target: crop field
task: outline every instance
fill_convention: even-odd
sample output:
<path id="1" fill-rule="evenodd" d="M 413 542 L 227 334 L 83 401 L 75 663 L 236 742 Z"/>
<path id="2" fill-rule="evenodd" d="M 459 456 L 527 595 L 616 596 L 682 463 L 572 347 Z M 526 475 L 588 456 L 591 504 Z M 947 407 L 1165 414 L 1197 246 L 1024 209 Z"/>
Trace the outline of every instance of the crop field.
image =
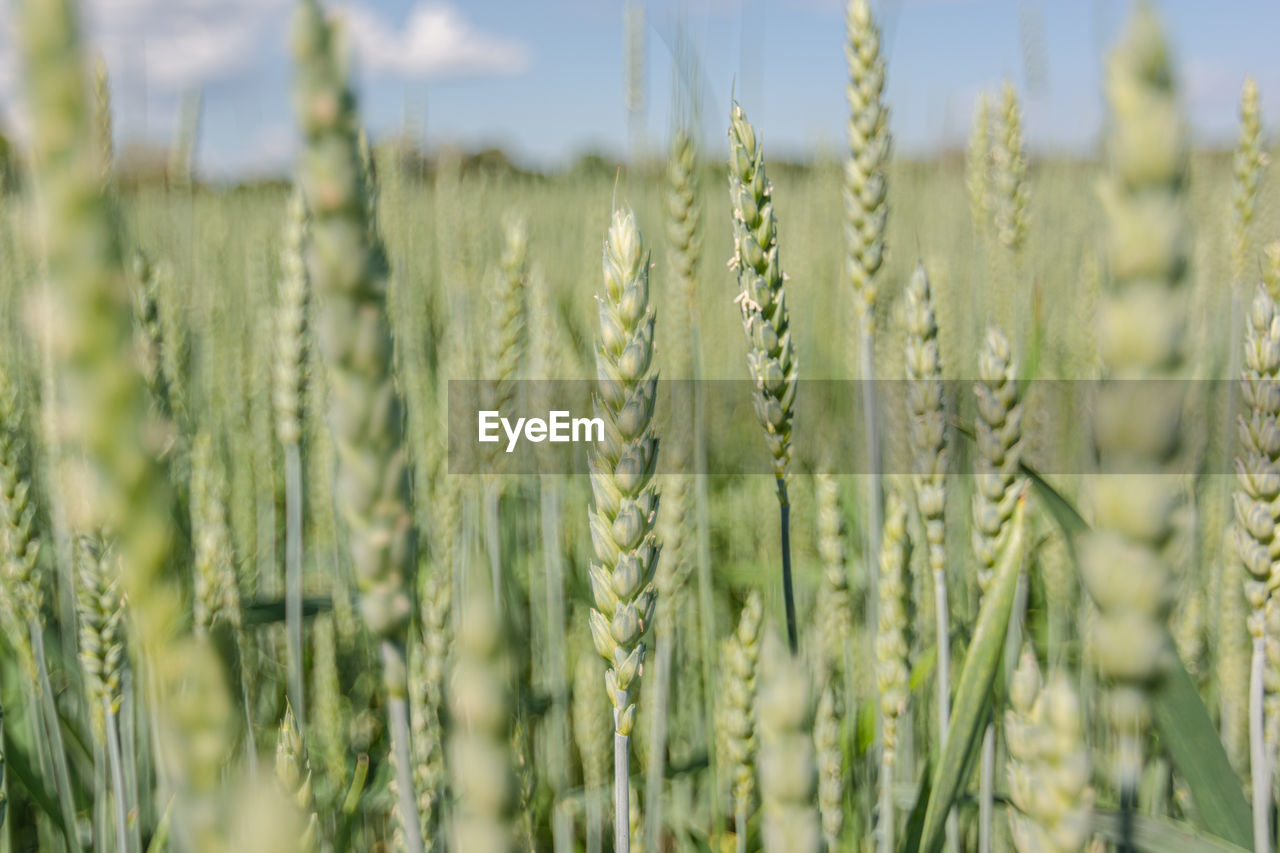
<path id="1" fill-rule="evenodd" d="M 4 171 L 0 237 L 0 853 L 27 851 L 679 851 L 689 853 L 1272 851 L 1280 832 L 1280 208 L 1257 84 L 1242 80 L 1234 153 L 1192 146 L 1177 59 L 1153 5 L 1136 3 L 1102 70 L 1106 118 L 1097 156 L 1028 156 L 1019 93 L 1011 84 L 980 99 L 963 156 L 900 155 L 890 137 L 880 25 L 867 0 L 847 4 L 847 146 L 826 159 L 771 161 L 770 126 L 752 124 L 749 101 L 708 116 L 676 79 L 677 123 L 660 151 L 541 175 L 445 147 L 423 150 L 366 135 L 340 28 L 318 0 L 298 0 L 291 25 L 293 119 L 302 140 L 291 182 L 204 186 L 180 144 L 162 180 L 124 180 L 113 150 L 112 80 L 82 39 L 76 0 L 18 0 L 12 5 L 30 139 Z"/>

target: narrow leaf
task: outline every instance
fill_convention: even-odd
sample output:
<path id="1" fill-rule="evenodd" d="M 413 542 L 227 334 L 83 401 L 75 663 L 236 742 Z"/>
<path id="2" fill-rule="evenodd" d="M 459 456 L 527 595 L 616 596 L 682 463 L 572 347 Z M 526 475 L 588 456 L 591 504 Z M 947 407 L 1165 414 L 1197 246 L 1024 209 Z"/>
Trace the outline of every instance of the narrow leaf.
<path id="1" fill-rule="evenodd" d="M 1176 654 L 1170 653 L 1164 672 L 1153 692 L 1153 716 L 1163 744 L 1173 761 L 1177 771 L 1186 781 L 1196 805 L 1197 821 L 1205 830 L 1244 848 L 1252 847 L 1252 813 L 1238 777 L 1232 769 L 1217 732 L 1189 674 Z"/>
<path id="2" fill-rule="evenodd" d="M 953 706 L 946 746 L 935 770 L 924 821 L 919 850 L 925 853 L 936 853 L 943 843 L 946 819 L 965 779 L 974 749 L 987 717 L 993 683 L 999 671 L 1016 592 L 1017 580 L 1023 557 L 1025 529 L 1025 497 L 1020 499 L 1011 522 L 1012 529 L 1000 559 L 992 586 L 983 599 L 971 645 L 965 660 Z"/>
<path id="3" fill-rule="evenodd" d="M 1132 841 L 1139 853 L 1248 853 L 1248 849 L 1221 839 L 1199 833 L 1190 825 L 1165 818 L 1135 813 L 1131 816 L 1133 823 Z M 1122 815 L 1116 811 L 1095 809 L 1093 816 L 1094 828 L 1100 836 L 1113 843 L 1120 843 L 1122 839 Z"/>

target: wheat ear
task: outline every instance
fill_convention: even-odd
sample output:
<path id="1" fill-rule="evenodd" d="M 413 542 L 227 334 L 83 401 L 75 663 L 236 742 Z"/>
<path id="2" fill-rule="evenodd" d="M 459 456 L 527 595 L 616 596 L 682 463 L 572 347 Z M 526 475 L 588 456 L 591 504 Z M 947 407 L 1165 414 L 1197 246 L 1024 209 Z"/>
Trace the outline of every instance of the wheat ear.
<path id="1" fill-rule="evenodd" d="M 1241 393 L 1245 410 L 1238 417 L 1237 489 L 1233 496 L 1235 524 L 1233 529 L 1236 555 L 1246 572 L 1242 593 L 1250 609 L 1246 626 L 1252 639 L 1249 702 L 1250 767 L 1257 836 L 1269 839 L 1270 751 L 1267 747 L 1265 725 L 1267 612 L 1275 598 L 1274 589 L 1280 573 L 1273 555 L 1276 551 L 1276 526 L 1280 518 L 1280 508 L 1274 505 L 1280 490 L 1280 347 L 1280 319 L 1274 299 L 1259 285 L 1247 318 Z"/>
<path id="2" fill-rule="evenodd" d="M 906 526 L 907 516 L 905 503 L 891 490 L 887 495 L 885 521 L 879 557 L 880 605 L 877 614 L 878 623 L 874 646 L 881 740 L 881 761 L 879 781 L 878 853 L 891 853 L 895 848 L 895 811 L 893 795 L 894 773 L 897 761 L 899 720 L 905 712 L 910 693 L 910 638 L 907 632 L 910 624 L 911 604 L 907 572 L 910 546 Z"/>
<path id="3" fill-rule="evenodd" d="M 905 292 L 907 400 L 909 422 L 908 435 L 912 452 L 916 505 L 924 527 L 934 591 L 936 639 L 938 660 L 937 687 L 938 736 L 942 744 L 946 742 L 950 716 L 950 651 L 948 590 L 945 555 L 945 515 L 947 466 L 948 462 L 946 412 L 937 326 L 929 280 L 923 265 L 917 265 Z"/>
<path id="4" fill-rule="evenodd" d="M 738 853 L 745 853 L 747 842 L 747 825 L 754 806 L 756 770 L 756 704 L 763 611 L 762 601 L 758 591 L 752 590 L 744 606 L 735 631 L 724 644 L 723 704 L 718 715 L 722 741 L 722 751 L 731 781 Z"/>
<path id="5" fill-rule="evenodd" d="M 771 453 L 780 511 L 783 586 L 788 644 L 793 654 L 798 653 L 798 637 L 791 566 L 790 539 L 790 504 L 787 491 L 791 454 L 791 430 L 797 382 L 797 363 L 786 301 L 786 279 L 779 262 L 777 222 L 773 211 L 772 186 L 766 175 L 762 147 L 742 108 L 733 103 L 730 126 L 729 184 L 733 216 L 734 256 L 730 263 L 737 273 L 740 292 L 737 298 L 747 339 L 749 375 L 754 386 L 753 403 Z"/>
<path id="6" fill-rule="evenodd" d="M 329 403 L 328 420 L 337 457 L 335 496 L 338 513 L 344 524 L 365 627 L 379 643 L 396 762 L 399 814 L 410 853 L 421 853 L 423 845 L 413 799 L 407 703 L 406 632 L 411 618 L 416 543 L 410 506 L 410 466 L 404 442 L 404 405 L 393 374 L 393 343 L 387 311 L 388 260 L 369 216 L 368 192 L 360 162 L 356 106 L 344 61 L 339 57 L 333 31 L 316 0 L 304 0 L 298 8 L 293 31 L 293 51 L 297 66 L 294 93 L 296 114 L 304 139 L 299 179 L 311 218 L 311 239 L 306 252 L 307 270 L 316 298 L 316 339 L 328 379 Z"/>
<path id="7" fill-rule="evenodd" d="M 1099 308 L 1098 344 L 1103 366 L 1094 417 L 1094 442 L 1101 473 L 1092 479 L 1094 512 L 1099 523 L 1081 545 L 1082 579 L 1099 608 L 1093 636 L 1099 673 L 1109 685 L 1108 708 L 1118 740 L 1115 771 L 1121 798 L 1125 844 L 1132 844 L 1132 816 L 1143 759 L 1141 733 L 1149 717 L 1149 689 L 1160 675 L 1168 648 L 1167 619 L 1176 591 L 1164 547 L 1173 533 L 1179 494 L 1160 473 L 1179 450 L 1183 397 L 1178 383 L 1129 381 L 1175 379 L 1183 374 L 1185 330 L 1190 289 L 1186 274 L 1190 239 L 1182 200 L 1186 174 L 1186 135 L 1179 110 L 1167 45 L 1151 7 L 1143 3 L 1108 67 L 1106 90 L 1112 114 L 1108 146 L 1109 172 L 1100 189 L 1107 227 L 1103 243 L 1108 279 Z"/>
<path id="8" fill-rule="evenodd" d="M 765 645 L 758 709 L 760 740 L 759 775 L 762 803 L 761 836 L 765 853 L 819 853 L 822 849 L 822 832 L 815 800 L 818 784 L 812 728 L 813 706 L 807 668 L 785 654 L 775 641 Z"/>
<path id="9" fill-rule="evenodd" d="M 1089 786 L 1091 768 L 1080 699 L 1070 681 L 1062 673 L 1051 677 L 1048 684 L 1043 686 L 1034 652 L 1027 646 L 1011 680 L 1005 730 L 1009 753 L 1008 769 L 1010 798 L 1016 810 L 1010 810 L 1010 822 L 1015 848 L 1021 853 L 1079 853 L 1092 835 L 1093 793 Z"/>
<path id="10" fill-rule="evenodd" d="M 511 763 L 510 746 L 511 691 L 509 666 L 497 617 L 490 602 L 482 598 L 472 598 L 464 610 L 456 643 L 456 660 L 451 677 L 449 698 L 451 727 L 448 746 L 448 763 L 455 802 L 453 809 L 452 849 L 480 853 L 510 853 L 516 849 L 512 820 L 518 799 L 517 783 Z"/>
<path id="11" fill-rule="evenodd" d="M 304 639 L 302 623 L 302 601 L 304 486 L 301 447 L 303 424 L 303 401 L 306 390 L 308 284 L 304 256 L 307 228 L 307 213 L 302 193 L 295 189 L 288 201 L 280 259 L 282 274 L 275 313 L 276 327 L 272 396 L 276 419 L 276 434 L 284 450 L 285 470 L 286 539 L 285 595 L 289 701 L 298 728 L 306 726 Z"/>
<path id="12" fill-rule="evenodd" d="M 200 851 L 220 846 L 228 834 L 219 814 L 226 757 L 232 753 L 232 717 L 221 666 L 209 645 L 192 639 L 183 626 L 182 584 L 169 569 L 178 550 L 172 519 L 173 495 L 155 438 L 167 431 L 154 427 L 133 344 L 129 281 L 124 268 L 120 226 L 111 198 L 102 191 L 99 157 L 94 147 L 87 69 L 81 49 L 75 4 L 69 0 L 24 0 L 20 17 L 31 118 L 36 181 L 44 201 L 40 216 L 49 282 L 49 321 L 43 330 L 60 380 L 59 401 L 63 443 L 60 495 L 79 497 L 68 502 L 68 518 L 74 530 L 110 532 L 120 546 L 123 590 L 128 599 L 136 653 L 144 659 L 157 687 L 158 726 L 179 804 L 175 824 L 187 846 Z"/>
<path id="13" fill-rule="evenodd" d="M 652 425 L 657 378 L 653 363 L 655 314 L 649 300 L 649 257 L 632 213 L 616 210 L 605 242 L 603 256 L 604 285 L 599 307 L 600 331 L 596 353 L 598 384 L 594 411 L 605 423 L 604 441 L 598 444 L 589 462 L 593 504 L 587 516 L 595 555 L 589 573 L 594 606 L 589 617 L 594 646 L 610 665 L 604 682 L 614 709 L 615 745 L 615 850 L 625 853 L 629 846 L 629 741 L 635 718 L 635 704 L 646 648 L 642 638 L 652 618 L 657 596 L 652 581 L 660 549 L 654 529 L 659 500 L 654 477 L 659 442 Z"/>

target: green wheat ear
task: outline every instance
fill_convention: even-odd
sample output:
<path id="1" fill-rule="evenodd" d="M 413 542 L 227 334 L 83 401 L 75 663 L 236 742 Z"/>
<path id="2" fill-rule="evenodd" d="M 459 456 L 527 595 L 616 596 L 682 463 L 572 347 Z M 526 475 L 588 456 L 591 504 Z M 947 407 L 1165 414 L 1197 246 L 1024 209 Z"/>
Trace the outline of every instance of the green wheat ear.
<path id="1" fill-rule="evenodd" d="M 448 743 L 448 764 L 454 798 L 452 829 L 453 849 L 489 853 L 507 853 L 516 849 L 513 819 L 518 797 L 517 784 L 510 757 L 512 703 L 509 665 L 498 619 L 488 599 L 472 598 L 463 612 L 456 644 L 456 659 L 450 681 L 450 731 Z"/>
<path id="2" fill-rule="evenodd" d="M 275 770 L 276 778 L 284 794 L 290 798 L 300 813 L 306 816 L 306 829 L 297 841 L 296 850 L 302 853 L 318 849 L 318 839 L 319 821 L 313 798 L 311 765 L 302 736 L 290 707 L 286 705 L 285 713 L 279 727 L 275 759 Z"/>
<path id="3" fill-rule="evenodd" d="M 877 834 L 877 849 L 882 853 L 893 851 L 896 822 L 894 811 L 893 786 L 899 746 L 899 723 L 906 711 L 910 693 L 910 656 L 911 639 L 907 631 L 912 622 L 911 599 L 907 575 L 910 547 L 906 526 L 907 512 L 905 504 L 892 489 L 887 495 L 885 519 L 878 564 L 880 604 L 877 614 L 877 629 L 874 642 L 875 674 L 881 735 L 881 763 L 878 783 L 880 810 Z"/>
<path id="4" fill-rule="evenodd" d="M 965 173 L 966 187 L 969 198 L 971 222 L 975 233 L 981 240 L 990 233 L 992 202 L 991 176 L 992 166 L 990 101 L 984 92 L 977 99 L 966 152 Z"/>
<path id="5" fill-rule="evenodd" d="M 653 364 L 654 312 L 649 300 L 649 263 L 642 239 L 631 212 L 615 212 L 604 248 L 604 293 L 600 303 L 600 335 L 597 357 L 599 384 L 595 412 L 605 423 L 605 440 L 590 460 L 593 501 L 589 522 L 595 557 L 590 572 L 593 601 L 590 624 L 595 647 L 609 664 L 606 685 L 615 710 L 615 732 L 629 737 L 636 709 L 633 701 L 646 651 L 642 638 L 651 620 L 657 596 L 651 582 L 660 550 L 654 529 L 659 500 L 653 477 L 659 443 L 652 426 L 657 377 Z"/>
<path id="6" fill-rule="evenodd" d="M 403 443 L 403 406 L 392 375 L 392 336 L 385 308 L 389 269 L 383 246 L 370 231 L 367 193 L 360 162 L 355 101 L 347 82 L 346 68 L 337 55 L 333 31 L 314 0 L 299 4 L 293 38 L 296 63 L 295 107 L 305 142 L 299 178 L 311 219 L 311 238 L 306 251 L 307 270 L 316 298 L 316 336 L 329 384 L 329 421 L 338 458 L 335 498 L 346 526 L 362 616 L 371 634 L 383 643 L 386 688 L 394 695 L 404 695 L 404 636 L 411 617 L 415 543 L 409 500 L 409 469 Z"/>
<path id="7" fill-rule="evenodd" d="M 761 836 L 765 853 L 817 853 L 822 850 L 822 834 L 818 810 L 815 805 L 818 784 L 812 728 L 813 706 L 808 669 L 786 654 L 779 642 L 769 635 L 763 654 L 762 683 L 758 703 L 760 742 L 759 774 L 762 802 Z"/>
<path id="8" fill-rule="evenodd" d="M 738 301 L 747 338 L 749 372 L 755 387 L 754 404 L 772 455 L 775 478 L 785 485 L 791 461 L 791 431 L 797 380 L 797 360 L 791 335 L 784 274 L 779 261 L 777 224 L 773 209 L 772 188 L 765 171 L 762 147 L 741 106 L 734 104 L 731 118 L 729 176 L 734 225 L 734 257 L 731 263 L 736 270 L 740 291 Z"/>
<path id="9" fill-rule="evenodd" d="M 1185 330 L 1191 291 L 1186 273 L 1191 243 L 1184 206 L 1187 142 L 1166 41 L 1149 5 L 1143 3 L 1108 67 L 1106 90 L 1111 111 L 1107 175 L 1100 187 L 1106 226 L 1103 242 L 1107 278 L 1099 307 L 1098 345 L 1104 371 L 1095 405 L 1094 442 L 1101 472 L 1091 480 L 1096 526 L 1080 545 L 1082 580 L 1099 608 L 1094 637 L 1095 663 L 1109 687 L 1112 724 L 1120 739 L 1116 773 L 1124 804 L 1131 806 L 1142 768 L 1141 733 L 1149 718 L 1149 690 L 1160 674 L 1168 642 L 1167 621 L 1176 588 L 1164 547 L 1173 534 L 1180 497 L 1160 473 L 1180 450 L 1183 395 L 1173 387 L 1181 383 L 1145 382 L 1137 386 L 1129 380 L 1177 379 L 1185 375 Z"/>
<path id="10" fill-rule="evenodd" d="M 913 480 L 917 508 L 924 530 L 934 591 L 936 638 L 938 656 L 937 687 L 938 737 L 945 743 L 950 720 L 950 622 L 945 544 L 945 518 L 948 453 L 946 410 L 937 325 L 931 288 L 924 265 L 918 264 L 908 283 L 905 293 L 907 401 L 908 436 L 912 454 Z"/>
<path id="11" fill-rule="evenodd" d="M 734 255 L 729 264 L 736 270 L 739 287 L 738 303 L 747 340 L 748 371 L 753 385 L 753 404 L 772 458 L 780 513 L 782 579 L 788 644 L 793 654 L 798 653 L 798 632 L 791 572 L 790 533 L 790 504 L 787 487 L 792 453 L 791 436 L 796 392 L 798 363 L 792 338 L 786 298 L 786 279 L 779 261 L 778 230 L 772 199 L 772 185 L 766 176 L 763 149 L 741 106 L 735 102 L 731 110 L 729 173 L 733 225 Z"/>
<path id="12" fill-rule="evenodd" d="M 153 731 L 165 754 L 167 787 L 175 793 L 174 826 L 179 842 L 195 850 L 222 849 L 231 834 L 224 820 L 226 761 L 234 752 L 234 722 L 223 668 L 214 650 L 187 631 L 182 581 L 172 569 L 182 565 L 184 556 L 173 520 L 174 496 L 162 456 L 167 428 L 156 423 L 134 346 L 130 282 L 125 267 L 121 225 L 113 202 L 101 183 L 101 157 L 94 142 L 88 71 L 81 48 L 77 9 L 72 0 L 24 0 L 19 9 L 30 119 L 35 181 L 42 199 L 39 221 L 47 273 L 50 321 L 39 329 L 58 379 L 56 400 L 60 447 L 59 493 L 66 498 L 66 515 L 73 531 L 107 531 L 120 548 L 122 589 L 128 600 L 133 650 L 155 693 Z"/>
<path id="13" fill-rule="evenodd" d="M 1255 218 L 1259 186 L 1265 161 L 1258 88 L 1253 76 L 1248 76 L 1243 83 L 1239 102 L 1240 134 L 1233 160 L 1233 191 L 1230 247 L 1233 279 L 1236 284 L 1242 283 L 1251 270 L 1250 245 L 1250 230 Z"/>
<path id="14" fill-rule="evenodd" d="M 849 0 L 846 16 L 846 58 L 850 73 L 846 93 L 850 112 L 848 127 L 850 154 L 845 163 L 844 187 L 845 207 L 846 271 L 855 292 L 857 310 L 868 330 L 874 330 L 874 315 L 877 292 L 875 279 L 885 256 L 884 234 L 888 210 L 886 169 L 890 151 L 887 108 L 884 103 L 885 63 L 880 53 L 880 32 L 873 19 L 867 0 Z"/>
<path id="15" fill-rule="evenodd" d="M 311 238 L 306 250 L 306 268 L 316 301 L 315 336 L 328 386 L 328 422 L 337 459 L 333 499 L 344 530 L 364 626 L 379 646 L 397 783 L 397 814 L 410 853 L 424 849 L 413 792 L 407 682 L 407 634 L 414 607 L 417 542 L 410 503 L 410 463 L 405 440 L 404 404 L 394 373 L 394 343 L 386 304 L 391 269 L 372 214 L 372 172 L 361 155 L 358 114 L 345 63 L 338 52 L 334 31 L 316 0 L 304 0 L 297 8 L 292 39 L 296 70 L 293 105 L 304 142 L 298 179 L 311 219 Z"/>
<path id="16" fill-rule="evenodd" d="M 1009 752 L 1008 774 L 1010 798 L 1016 808 L 1009 811 L 1014 845 L 1020 853 L 1076 853 L 1084 848 L 1092 835 L 1093 792 L 1089 785 L 1091 768 L 1080 699 L 1069 679 L 1060 673 L 1051 677 L 1047 685 L 1043 685 L 1033 650 L 1026 647 L 1011 681 L 1009 692 L 1010 709 L 1006 712 L 1005 737 Z"/>
<path id="17" fill-rule="evenodd" d="M 742 610 L 735 632 L 723 644 L 722 696 L 719 702 L 717 725 L 722 743 L 718 752 L 724 759 L 732 783 L 731 790 L 734 806 L 734 815 L 738 825 L 739 850 L 745 849 L 746 837 L 745 828 L 754 808 L 757 757 L 756 708 L 763 611 L 762 599 L 758 591 L 752 590 Z"/>
<path id="18" fill-rule="evenodd" d="M 995 144 L 992 153 L 994 216 L 997 237 L 1005 248 L 1016 254 L 1022 251 L 1025 241 L 1027 227 L 1026 214 L 1030 193 L 1026 182 L 1027 164 L 1021 127 L 1021 111 L 1016 92 L 1011 84 L 1006 82 L 1003 89 Z"/>
<path id="19" fill-rule="evenodd" d="M 983 594 L 987 592 L 1010 529 L 1010 522 L 1020 493 L 1021 429 L 1022 412 L 1016 376 L 1017 368 L 1009 341 L 998 327 L 989 328 L 979 356 L 979 381 L 974 385 L 978 416 L 975 420 L 975 433 L 978 452 L 975 458 L 975 488 L 972 504 L 972 547 L 978 562 L 978 586 Z"/>

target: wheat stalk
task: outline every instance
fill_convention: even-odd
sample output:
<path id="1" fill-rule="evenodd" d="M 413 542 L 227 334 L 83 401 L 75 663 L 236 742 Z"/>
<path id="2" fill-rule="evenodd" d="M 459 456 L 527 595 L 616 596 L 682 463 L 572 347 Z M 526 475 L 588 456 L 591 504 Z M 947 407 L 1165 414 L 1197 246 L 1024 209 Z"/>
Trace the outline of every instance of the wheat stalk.
<path id="1" fill-rule="evenodd" d="M 733 217 L 734 255 L 730 264 L 736 270 L 740 292 L 737 298 L 747 339 L 749 373 L 754 386 L 753 402 L 771 454 L 780 510 L 783 585 L 788 643 L 793 654 L 798 652 L 798 636 L 791 571 L 790 536 L 790 505 L 787 490 L 791 453 L 792 420 L 797 383 L 797 363 L 786 301 L 785 277 L 779 262 L 777 224 L 773 209 L 772 188 L 765 171 L 762 148 L 741 107 L 735 102 L 732 108 L 730 127 L 729 183 Z"/>
<path id="2" fill-rule="evenodd" d="M 421 853 L 423 844 L 413 801 L 407 703 L 406 631 L 411 617 L 416 545 L 410 503 L 410 467 L 404 443 L 403 403 L 393 375 L 393 346 L 386 306 L 389 264 L 367 208 L 369 191 L 360 164 L 355 98 L 349 86 L 345 64 L 337 55 L 332 28 L 315 0 L 307 0 L 299 5 L 292 36 L 296 63 L 295 108 L 305 142 L 299 179 L 311 218 L 311 239 L 306 256 L 308 274 L 316 296 L 316 337 L 328 380 L 330 425 L 337 457 L 335 500 L 346 531 L 365 629 L 379 642 L 398 775 L 399 813 L 410 853 Z"/>
<path id="3" fill-rule="evenodd" d="M 1081 543 L 1082 577 L 1099 610 L 1094 639 L 1098 671 L 1109 684 L 1110 721 L 1118 739 L 1115 770 L 1124 816 L 1124 843 L 1132 843 L 1132 813 L 1142 762 L 1140 733 L 1148 718 L 1148 690 L 1161 671 L 1168 644 L 1166 620 L 1175 594 L 1170 567 L 1161 549 L 1172 535 L 1179 495 L 1159 473 L 1179 449 L 1183 398 L 1175 383 L 1126 381 L 1172 379 L 1181 376 L 1189 286 L 1186 279 L 1188 243 L 1183 201 L 1186 140 L 1166 43 L 1150 6 L 1142 5 L 1109 65 L 1106 88 L 1112 116 L 1108 142 L 1109 172 L 1100 190 L 1107 225 L 1103 246 L 1109 278 L 1099 310 L 1098 342 L 1104 377 L 1097 391 L 1093 441 L 1102 473 L 1091 479 L 1096 527 Z"/>
<path id="4" fill-rule="evenodd" d="M 72 0 L 27 0 L 21 4 L 21 27 L 37 180 L 43 199 L 40 218 L 48 273 L 51 321 L 42 330 L 60 380 L 58 400 L 63 441 L 61 488 L 72 529 L 83 531 L 107 530 L 120 545 L 123 589 L 127 596 L 137 653 L 146 660 L 159 696 L 156 724 L 165 747 L 171 784 L 179 794 L 178 832 L 193 850 L 218 847 L 227 834 L 219 818 L 220 784 L 232 748 L 230 704 L 216 654 L 184 630 L 180 582 L 168 571 L 177 547 L 171 520 L 173 494 L 153 437 L 166 431 L 154 428 L 133 347 L 129 284 L 124 268 L 120 229 L 111 199 L 102 191 L 99 156 L 93 142 L 87 68 L 81 52 L 77 17 Z"/>
<path id="5" fill-rule="evenodd" d="M 607 660 L 606 688 L 614 709 L 615 745 L 615 842 L 618 853 L 628 850 L 629 803 L 628 774 L 629 739 L 636 715 L 634 701 L 646 652 L 643 636 L 651 620 L 656 600 L 652 580 L 660 549 L 654 529 L 659 500 L 653 476 L 659 446 L 652 424 L 657 378 L 653 362 L 654 311 L 649 300 L 649 258 L 632 213 L 615 210 L 603 251 L 604 288 L 600 301 L 600 335 L 595 356 L 599 380 L 594 412 L 605 422 L 605 441 L 598 444 L 589 461 L 593 502 L 588 518 L 594 550 L 590 579 L 594 605 L 589 619 L 595 649 Z"/>
<path id="6" fill-rule="evenodd" d="M 844 218 L 846 275 L 852 286 L 859 329 L 858 358 L 867 471 L 866 518 L 866 562 L 877 552 L 882 518 L 881 460 L 874 360 L 876 323 L 877 277 L 885 255 L 885 232 L 887 216 L 887 168 L 891 145 L 888 127 L 888 110 L 884 102 L 885 63 L 880 53 L 880 33 L 866 0 L 850 0 L 846 10 L 846 56 L 849 80 L 845 90 L 849 109 L 848 128 L 849 153 L 844 165 Z M 874 595 L 869 605 L 874 611 Z"/>

